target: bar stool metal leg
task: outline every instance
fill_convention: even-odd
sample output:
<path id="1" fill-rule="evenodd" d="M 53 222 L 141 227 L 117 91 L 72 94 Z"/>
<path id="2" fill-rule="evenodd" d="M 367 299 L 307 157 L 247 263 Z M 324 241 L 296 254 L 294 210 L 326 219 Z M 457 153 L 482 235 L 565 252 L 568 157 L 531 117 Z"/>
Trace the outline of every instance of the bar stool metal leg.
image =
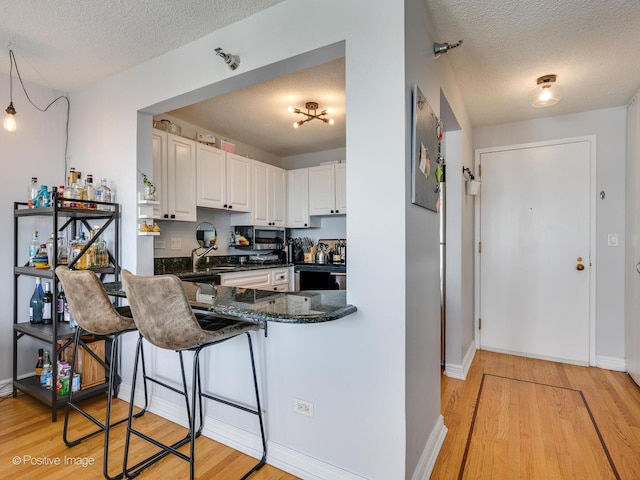
<path id="1" fill-rule="evenodd" d="M 143 373 L 143 382 L 150 381 L 169 389 L 184 396 L 188 419 L 189 429 L 185 437 L 170 445 L 164 444 L 133 428 L 133 415 L 129 419 L 126 432 L 123 468 L 125 478 L 129 479 L 137 477 L 143 471 L 170 453 L 189 462 L 190 480 L 195 479 L 195 448 L 196 440 L 201 434 L 204 422 L 203 405 L 203 398 L 207 398 L 258 416 L 263 450 L 260 460 L 241 479 L 246 479 L 256 471 L 266 464 L 267 450 L 266 438 L 262 415 L 252 342 L 249 332 L 246 332 L 249 345 L 254 387 L 256 399 L 256 410 L 210 394 L 202 392 L 202 386 L 200 368 L 200 353 L 206 347 L 220 343 L 228 339 L 199 346 L 190 350 L 194 352 L 191 389 L 187 386 L 183 356 L 183 351 L 178 351 L 180 362 L 183 387 L 183 392 Z M 141 438 L 153 444 L 163 450 L 130 467 L 127 466 L 131 438 L 131 434 Z M 133 411 L 133 401 L 137 380 L 138 358 L 143 350 L 141 336 L 138 341 L 132 384 L 132 390 L 130 406 L 130 415 Z M 190 451 L 188 456 L 176 450 L 190 441 Z"/>
<path id="2" fill-rule="evenodd" d="M 68 447 L 72 447 L 103 432 L 105 436 L 104 441 L 103 474 L 107 480 L 120 480 L 123 476 L 122 472 L 113 476 L 108 473 L 109 441 L 111 428 L 129 421 L 127 416 L 112 423 L 111 418 L 111 411 L 113 398 L 120 381 L 117 365 L 117 361 L 120 348 L 120 338 L 123 332 L 119 332 L 111 335 L 96 335 L 95 338 L 111 340 L 111 352 L 109 364 L 93 354 L 92 350 L 86 349 L 84 350 L 103 366 L 108 373 L 108 383 L 106 413 L 104 423 L 86 411 L 74 401 L 74 393 L 70 387 L 66 405 L 63 432 L 63 440 Z M 97 426 L 97 429 L 79 438 L 70 439 L 68 434 L 69 418 L 72 409 Z M 82 335 L 88 333 L 80 327 L 77 327 L 74 339 L 74 344 L 72 352 L 71 371 L 71 379 L 75 371 L 78 347 L 87 345 L 81 339 Z M 132 416 L 136 418 L 141 416 L 146 412 L 148 405 L 148 393 L 145 385 L 144 393 L 145 401 L 143 408 Z M 144 369 L 144 356 L 142 361 Z"/>

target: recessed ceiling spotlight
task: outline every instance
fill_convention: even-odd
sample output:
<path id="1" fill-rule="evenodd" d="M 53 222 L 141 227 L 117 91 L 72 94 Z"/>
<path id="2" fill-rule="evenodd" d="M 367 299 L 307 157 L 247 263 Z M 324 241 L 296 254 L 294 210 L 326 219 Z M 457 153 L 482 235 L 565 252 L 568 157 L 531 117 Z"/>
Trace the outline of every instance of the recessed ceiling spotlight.
<path id="1" fill-rule="evenodd" d="M 563 96 L 562 88 L 556 83 L 557 75 L 553 74 L 549 74 L 540 77 L 536 80 L 537 86 L 529 93 L 528 98 L 529 104 L 534 107 L 545 107 L 553 105 L 559 102 Z"/>

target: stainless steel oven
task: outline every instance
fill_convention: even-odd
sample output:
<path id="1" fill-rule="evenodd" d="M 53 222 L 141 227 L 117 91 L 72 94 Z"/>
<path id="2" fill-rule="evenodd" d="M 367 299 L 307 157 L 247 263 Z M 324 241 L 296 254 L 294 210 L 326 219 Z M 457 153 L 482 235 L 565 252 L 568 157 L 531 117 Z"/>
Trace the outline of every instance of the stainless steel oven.
<path id="1" fill-rule="evenodd" d="M 295 276 L 295 291 L 320 290 L 346 290 L 346 272 L 338 271 L 327 271 L 302 267 L 296 267 Z"/>

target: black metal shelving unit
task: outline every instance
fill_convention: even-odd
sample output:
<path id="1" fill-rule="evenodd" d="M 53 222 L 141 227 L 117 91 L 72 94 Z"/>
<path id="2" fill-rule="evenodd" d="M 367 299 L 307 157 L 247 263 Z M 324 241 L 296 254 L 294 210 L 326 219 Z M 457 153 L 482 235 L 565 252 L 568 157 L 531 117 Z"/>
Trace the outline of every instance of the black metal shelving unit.
<path id="1" fill-rule="evenodd" d="M 52 323 L 47 325 L 41 324 L 33 324 L 19 317 L 18 280 L 20 276 L 38 277 L 51 280 L 52 290 L 55 299 L 58 289 L 58 279 L 53 270 L 18 265 L 19 250 L 24 246 L 18 244 L 20 220 L 26 217 L 35 217 L 42 218 L 43 225 L 49 219 L 51 230 L 56 233 L 56 240 L 54 244 L 53 259 L 57 259 L 57 232 L 70 232 L 73 237 L 83 227 L 88 231 L 92 229 L 89 221 L 94 220 L 104 221 L 100 229 L 87 243 L 78 255 L 68 265 L 72 270 L 80 258 L 106 231 L 113 228 L 114 236 L 113 248 L 108 250 L 109 266 L 105 268 L 90 268 L 103 280 L 106 275 L 112 275 L 115 282 L 119 281 L 120 272 L 119 229 L 120 209 L 119 204 L 101 202 L 74 200 L 77 204 L 105 209 L 68 207 L 62 205 L 62 200 L 57 200 L 51 207 L 29 208 L 27 202 L 14 202 L 14 257 L 13 307 L 13 397 L 17 396 L 18 390 L 52 407 L 52 421 L 57 421 L 57 409 L 65 405 L 68 395 L 60 395 L 56 392 L 57 368 L 60 352 L 72 345 L 76 329 L 65 322 L 59 322 L 57 309 L 52 308 Z M 18 379 L 18 356 L 19 340 L 25 336 L 36 339 L 46 344 L 51 353 L 53 382 L 54 387 L 50 390 L 41 387 L 38 378 L 34 375 Z M 74 399 L 80 400 L 107 391 L 109 383 L 106 383 L 74 392 Z M 58 341 L 62 342 L 62 347 L 58 349 Z"/>

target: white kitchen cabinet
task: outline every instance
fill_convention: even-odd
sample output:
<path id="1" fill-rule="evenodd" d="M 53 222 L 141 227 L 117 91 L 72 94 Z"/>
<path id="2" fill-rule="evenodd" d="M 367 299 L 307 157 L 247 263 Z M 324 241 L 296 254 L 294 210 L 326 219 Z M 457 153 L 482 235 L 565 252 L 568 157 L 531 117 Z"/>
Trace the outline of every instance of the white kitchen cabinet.
<path id="1" fill-rule="evenodd" d="M 310 217 L 309 212 L 309 167 L 287 171 L 287 207 L 286 212 L 287 216 L 286 227 L 291 228 L 299 228 L 320 227 L 320 219 L 316 217 Z"/>
<path id="2" fill-rule="evenodd" d="M 210 208 L 223 209 L 238 212 L 249 212 L 251 195 L 251 160 L 217 148 L 196 142 L 197 184 L 196 194 L 197 198 L 197 206 Z"/>
<path id="3" fill-rule="evenodd" d="M 325 215 L 346 214 L 346 164 L 342 161 L 341 163 L 327 164 L 309 168 L 309 213 L 311 216 L 318 215 Z"/>
<path id="4" fill-rule="evenodd" d="M 284 292 L 290 291 L 293 277 L 293 267 L 264 269 L 225 273 L 220 275 L 220 285 L 225 286 Z"/>
<path id="5" fill-rule="evenodd" d="M 175 135 L 154 129 L 152 138 L 153 154 L 153 180 L 157 188 L 159 199 L 159 204 L 154 210 L 154 218 L 183 221 L 196 221 L 197 216 L 196 209 L 196 150 L 194 141 Z"/>
<path id="6" fill-rule="evenodd" d="M 625 351 L 626 369 L 635 382 L 640 386 L 640 243 L 638 239 L 640 235 L 640 92 L 638 92 L 627 107 L 627 155 L 626 178 L 626 201 L 625 284 Z"/>
<path id="7" fill-rule="evenodd" d="M 286 198 L 286 180 L 287 172 L 280 168 L 257 161 L 252 160 L 252 196 L 251 221 L 252 225 L 271 226 L 285 226 Z"/>

